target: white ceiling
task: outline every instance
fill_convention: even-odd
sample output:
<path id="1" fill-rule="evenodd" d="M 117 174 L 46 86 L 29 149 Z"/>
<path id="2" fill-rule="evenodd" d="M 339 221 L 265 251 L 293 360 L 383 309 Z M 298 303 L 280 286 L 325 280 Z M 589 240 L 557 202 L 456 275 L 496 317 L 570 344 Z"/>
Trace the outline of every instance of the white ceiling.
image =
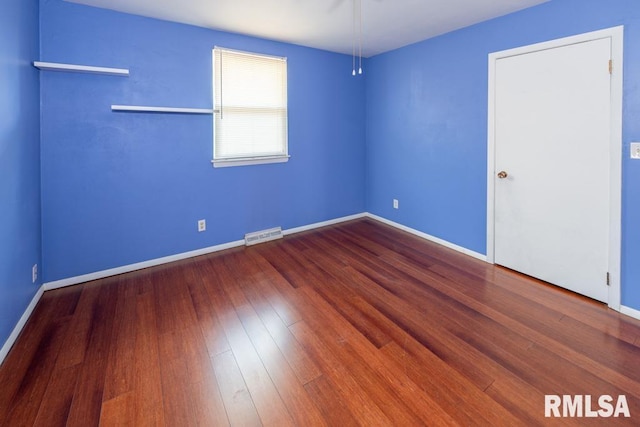
<path id="1" fill-rule="evenodd" d="M 542 3 L 549 0 L 66 0 L 73 2 L 139 15 L 280 41 L 351 55 L 353 36 L 353 1 L 362 1 L 363 56 L 368 57 L 477 23 Z"/>

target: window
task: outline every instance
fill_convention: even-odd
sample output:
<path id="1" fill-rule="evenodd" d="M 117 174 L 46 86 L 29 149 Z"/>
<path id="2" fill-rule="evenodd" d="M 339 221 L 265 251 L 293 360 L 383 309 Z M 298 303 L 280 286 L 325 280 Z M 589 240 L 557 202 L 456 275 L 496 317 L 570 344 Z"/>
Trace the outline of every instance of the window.
<path id="1" fill-rule="evenodd" d="M 287 65 L 286 58 L 268 56 L 230 50 L 217 47 L 213 49 L 214 99 L 214 167 L 235 166 L 251 164 L 283 162 L 288 161 L 287 126 Z"/>

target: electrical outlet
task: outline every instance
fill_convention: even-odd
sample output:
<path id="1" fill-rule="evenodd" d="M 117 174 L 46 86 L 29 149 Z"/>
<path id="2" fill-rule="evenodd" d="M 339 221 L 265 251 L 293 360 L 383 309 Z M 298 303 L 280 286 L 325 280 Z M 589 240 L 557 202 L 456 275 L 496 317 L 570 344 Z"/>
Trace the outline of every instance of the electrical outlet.
<path id="1" fill-rule="evenodd" d="M 632 142 L 630 145 L 631 154 L 631 158 L 634 159 L 640 159 L 640 143 L 638 142 Z"/>
<path id="2" fill-rule="evenodd" d="M 399 201 L 397 199 L 393 199 L 393 208 L 395 209 L 399 209 Z"/>
<path id="3" fill-rule="evenodd" d="M 198 221 L 198 232 L 201 232 L 206 231 L 206 220 L 203 219 Z"/>
<path id="4" fill-rule="evenodd" d="M 36 264 L 34 264 L 32 268 L 32 283 L 36 283 L 38 276 L 38 265 Z"/>

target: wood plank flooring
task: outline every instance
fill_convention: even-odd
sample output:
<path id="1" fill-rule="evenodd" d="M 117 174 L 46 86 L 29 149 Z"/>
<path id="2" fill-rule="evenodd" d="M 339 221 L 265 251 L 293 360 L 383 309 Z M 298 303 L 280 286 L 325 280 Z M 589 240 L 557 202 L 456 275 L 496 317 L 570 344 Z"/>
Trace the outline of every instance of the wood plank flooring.
<path id="1" fill-rule="evenodd" d="M 609 310 L 603 305 L 502 268 L 486 264 L 365 218 L 248 248 L 240 248 L 45 293 L 24 330 L 0 370 L 0 426 L 191 426 L 264 426 L 574 425 L 640 425 L 640 322 Z M 544 395 L 567 395 L 626 396 L 632 418 L 544 418 Z"/>

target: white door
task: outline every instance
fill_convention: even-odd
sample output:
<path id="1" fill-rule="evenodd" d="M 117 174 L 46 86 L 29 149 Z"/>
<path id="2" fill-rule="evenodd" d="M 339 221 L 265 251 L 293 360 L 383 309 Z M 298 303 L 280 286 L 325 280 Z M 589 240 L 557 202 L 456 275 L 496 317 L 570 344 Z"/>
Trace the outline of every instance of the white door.
<path id="1" fill-rule="evenodd" d="M 497 59 L 495 66 L 495 188 L 494 259 L 496 263 L 601 301 L 608 300 L 607 276 L 609 253 L 609 209 L 610 173 L 609 166 L 611 90 L 609 63 L 611 56 L 611 38 L 594 40 Z"/>

